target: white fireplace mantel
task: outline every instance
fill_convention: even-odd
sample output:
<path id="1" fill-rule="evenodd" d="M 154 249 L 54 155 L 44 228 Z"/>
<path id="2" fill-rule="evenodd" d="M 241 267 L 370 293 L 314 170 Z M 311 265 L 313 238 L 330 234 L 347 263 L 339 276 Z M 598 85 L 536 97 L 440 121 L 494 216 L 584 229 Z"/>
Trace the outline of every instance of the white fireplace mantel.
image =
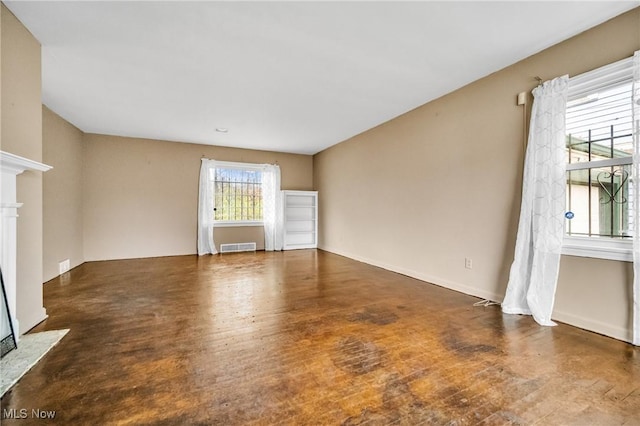
<path id="1" fill-rule="evenodd" d="M 0 151 L 0 167 L 3 173 L 10 173 L 17 175 L 27 170 L 39 171 L 44 172 L 49 170 L 53 167 L 48 165 L 13 154 L 2 151 Z"/>
<path id="2" fill-rule="evenodd" d="M 16 337 L 20 335 L 16 309 L 17 305 L 17 289 L 16 272 L 17 250 L 17 227 L 18 209 L 23 205 L 17 201 L 17 175 L 27 171 L 44 172 L 50 170 L 51 166 L 9 153 L 0 150 L 0 208 L 2 217 L 0 231 L 0 263 L 7 295 L 7 299 Z M 3 302 L 0 307 L 4 310 Z"/>

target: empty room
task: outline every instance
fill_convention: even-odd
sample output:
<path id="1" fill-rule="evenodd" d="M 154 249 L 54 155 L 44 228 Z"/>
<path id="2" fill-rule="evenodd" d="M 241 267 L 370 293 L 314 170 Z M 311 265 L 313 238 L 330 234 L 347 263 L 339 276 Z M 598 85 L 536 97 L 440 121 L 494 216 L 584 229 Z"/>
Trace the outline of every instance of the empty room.
<path id="1" fill-rule="evenodd" d="M 3 1 L 0 10 L 1 322 L 1 424 L 389 425 L 640 425 L 640 229 L 640 60 L 640 1 L 217 2 L 211 1 Z"/>

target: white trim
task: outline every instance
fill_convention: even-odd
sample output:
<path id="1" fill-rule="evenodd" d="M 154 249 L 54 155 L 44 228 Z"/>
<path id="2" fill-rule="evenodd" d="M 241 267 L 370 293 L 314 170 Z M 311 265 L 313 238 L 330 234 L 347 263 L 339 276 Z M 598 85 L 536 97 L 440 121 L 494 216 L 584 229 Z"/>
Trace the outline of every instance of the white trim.
<path id="1" fill-rule="evenodd" d="M 3 172 L 8 172 L 16 175 L 20 174 L 26 170 L 29 170 L 45 172 L 53 168 L 51 166 L 32 160 L 13 154 L 4 151 L 0 151 L 0 167 Z"/>
<path id="2" fill-rule="evenodd" d="M 380 262 L 367 258 L 355 255 L 339 250 L 321 245 L 319 249 L 329 252 L 384 269 L 423 281 L 427 284 L 433 284 L 451 290 L 457 291 L 472 296 L 492 301 L 498 302 L 503 300 L 504 295 L 484 290 L 430 275 Z M 551 319 L 579 328 L 623 341 L 631 342 L 629 329 L 613 326 L 609 324 L 562 311 L 554 310 Z"/>
<path id="3" fill-rule="evenodd" d="M 214 160 L 214 167 L 217 168 L 232 169 L 251 170 L 264 171 L 267 164 L 251 163 L 238 162 L 220 161 Z"/>
<path id="4" fill-rule="evenodd" d="M 565 236 L 563 241 L 562 254 L 581 257 L 586 257 L 620 261 L 633 262 L 633 246 L 631 240 L 621 240 L 610 238 L 584 237 L 572 236 Z"/>
<path id="5" fill-rule="evenodd" d="M 619 85 L 632 81 L 633 77 L 633 56 L 632 56 L 610 64 L 606 65 L 590 71 L 574 76 L 569 79 L 569 89 L 568 100 L 569 102 L 585 96 L 592 92 Z"/>
<path id="6" fill-rule="evenodd" d="M 567 164 L 566 169 L 567 171 L 588 169 L 595 168 L 607 167 L 623 165 L 631 165 L 634 158 L 630 155 L 626 157 L 613 158 L 602 160 L 583 162 L 571 163 Z"/>
<path id="7" fill-rule="evenodd" d="M 217 227 L 232 227 L 253 226 L 258 227 L 258 226 L 262 227 L 264 225 L 263 221 L 214 221 L 213 224 L 214 228 Z"/>
<path id="8" fill-rule="evenodd" d="M 0 209 L 17 209 L 21 207 L 22 207 L 23 203 L 6 203 L 0 202 Z"/>
<path id="9" fill-rule="evenodd" d="M 464 284 L 463 284 L 413 270 L 399 267 L 387 263 L 381 262 L 368 258 L 352 254 L 341 250 L 319 245 L 319 249 L 339 255 L 393 272 L 423 281 L 427 284 L 433 284 L 451 290 L 457 291 L 464 294 L 497 302 L 503 300 L 504 295 L 488 291 Z"/>
<path id="10" fill-rule="evenodd" d="M 629 57 L 570 78 L 569 87 L 568 102 L 573 101 L 603 89 L 633 82 L 633 57 Z M 566 255 L 629 262 L 633 262 L 633 243 L 631 239 L 626 240 L 604 237 L 570 236 L 566 234 L 563 241 L 562 254 Z M 633 164 L 633 157 L 630 155 L 626 157 L 616 158 L 585 162 L 571 163 L 566 165 L 566 171 L 582 170 L 605 167 L 609 167 Z M 588 326 L 592 329 L 600 327 Z M 570 320 L 575 323 L 575 319 Z"/>
<path id="11" fill-rule="evenodd" d="M 285 191 L 288 195 L 301 196 L 307 196 L 314 193 L 317 198 L 318 191 L 308 190 L 283 190 L 284 193 Z"/>
<path id="12" fill-rule="evenodd" d="M 3 271 L 7 302 L 11 319 L 16 336 L 20 336 L 22 333 L 18 319 L 17 286 L 17 227 L 18 209 L 23 204 L 17 202 L 17 176 L 26 171 L 34 171 L 45 172 L 53 168 L 51 166 L 0 150 L 0 192 L 1 222 L 0 261 Z M 38 315 L 38 323 L 47 318 L 46 311 L 42 304 L 42 298 L 36 304 L 30 302 L 25 311 L 33 312 L 37 309 L 41 310 Z"/>
<path id="13" fill-rule="evenodd" d="M 609 324 L 589 318 L 568 313 L 561 311 L 553 310 L 552 319 L 566 324 L 572 326 L 620 340 L 626 342 L 631 343 L 631 330 L 626 328 L 613 326 Z"/>

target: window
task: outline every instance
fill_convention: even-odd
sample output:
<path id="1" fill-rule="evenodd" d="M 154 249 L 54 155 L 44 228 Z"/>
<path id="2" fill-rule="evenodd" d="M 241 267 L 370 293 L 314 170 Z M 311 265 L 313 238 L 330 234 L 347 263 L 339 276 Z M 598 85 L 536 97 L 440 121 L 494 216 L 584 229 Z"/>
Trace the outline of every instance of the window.
<path id="1" fill-rule="evenodd" d="M 631 195 L 632 191 L 631 169 L 633 156 L 632 85 L 631 60 L 625 60 L 570 79 L 566 116 L 566 134 L 567 182 L 566 235 L 563 253 L 567 254 L 621 260 L 631 260 L 631 240 L 634 230 Z"/>
<path id="2" fill-rule="evenodd" d="M 233 225 L 257 225 L 262 224 L 263 216 L 262 177 L 262 170 L 249 164 L 244 165 L 240 164 L 234 165 L 230 163 L 217 166 L 214 171 L 214 189 L 215 199 L 214 218 L 216 226 Z"/>

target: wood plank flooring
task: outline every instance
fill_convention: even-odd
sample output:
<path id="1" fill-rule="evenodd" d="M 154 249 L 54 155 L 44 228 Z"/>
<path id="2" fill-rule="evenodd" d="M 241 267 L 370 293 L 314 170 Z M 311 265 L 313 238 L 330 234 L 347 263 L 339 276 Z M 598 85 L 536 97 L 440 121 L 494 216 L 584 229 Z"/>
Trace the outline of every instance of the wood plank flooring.
<path id="1" fill-rule="evenodd" d="M 70 425 L 132 424 L 201 425 L 268 424 L 317 425 L 402 424 L 497 425 L 640 425 L 640 351 L 627 344 L 561 324 L 554 328 L 541 328 L 528 317 L 503 315 L 497 307 L 472 307 L 478 299 L 321 251 L 304 250 L 279 253 L 249 253 L 201 257 L 189 256 L 87 263 L 44 285 L 45 303 L 49 318 L 33 331 L 70 328 L 69 334 L 2 399 L 3 425 L 43 424 L 30 416 L 32 409 L 55 411 L 54 423 Z M 5 418 L 8 409 L 28 409 L 29 417 L 21 420 Z"/>

